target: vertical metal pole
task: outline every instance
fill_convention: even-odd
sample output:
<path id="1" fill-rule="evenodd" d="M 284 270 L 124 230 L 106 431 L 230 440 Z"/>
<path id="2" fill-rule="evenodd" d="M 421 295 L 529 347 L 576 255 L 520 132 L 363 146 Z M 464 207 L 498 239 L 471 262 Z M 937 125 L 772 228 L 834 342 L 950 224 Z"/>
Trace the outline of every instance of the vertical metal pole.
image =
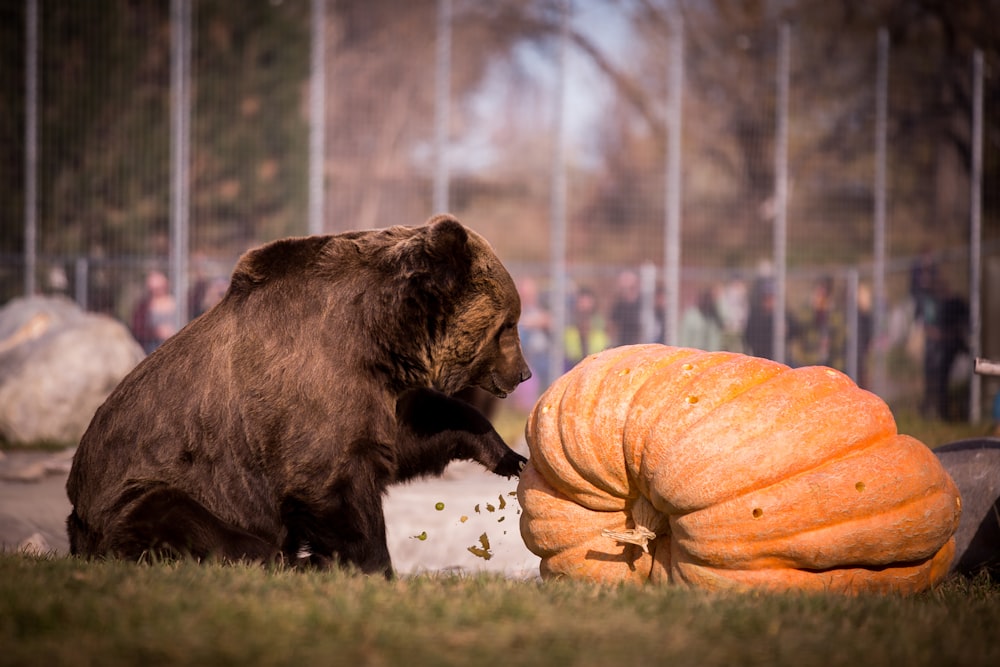
<path id="1" fill-rule="evenodd" d="M 846 330 L 847 335 L 846 344 L 846 374 L 860 384 L 860 356 L 865 353 L 859 347 L 860 335 L 859 327 L 860 325 L 858 296 L 859 286 L 859 273 L 857 268 L 850 268 L 846 275 Z"/>
<path id="2" fill-rule="evenodd" d="M 87 310 L 89 306 L 89 300 L 88 295 L 89 289 L 89 258 L 82 256 L 76 258 L 74 268 L 74 281 L 75 287 L 74 292 L 76 304 L 83 310 Z"/>
<path id="3" fill-rule="evenodd" d="M 682 19 L 678 16 L 674 22 L 673 38 L 670 47 L 669 86 L 669 105 L 667 113 L 667 133 L 664 272 L 665 317 L 664 342 L 669 345 L 677 345 L 680 313 L 681 265 L 681 152 L 684 61 L 684 32 Z"/>
<path id="4" fill-rule="evenodd" d="M 887 297 L 886 293 L 887 183 L 887 133 L 889 54 L 890 44 L 888 31 L 883 28 L 878 31 L 877 44 L 875 147 L 873 285 L 872 322 L 875 353 L 872 360 L 872 389 L 876 394 L 884 396 L 886 388 L 885 343 L 887 339 L 886 324 Z"/>
<path id="5" fill-rule="evenodd" d="M 567 316 L 566 213 L 565 132 L 565 88 L 570 16 L 570 0 L 562 0 L 553 121 L 553 146 L 551 184 L 552 182 L 550 220 L 550 268 L 552 280 L 551 298 L 552 332 L 549 360 L 549 378 L 554 380 L 564 373 L 564 340 Z"/>
<path id="6" fill-rule="evenodd" d="M 178 329 L 187 322 L 188 309 L 189 185 L 190 96 L 191 60 L 191 0 L 171 0 L 171 126 L 172 130 L 171 149 L 172 170 L 170 231 L 171 237 L 169 264 L 170 281 L 174 291 L 177 309 L 175 321 Z"/>
<path id="7" fill-rule="evenodd" d="M 308 234 L 313 235 L 324 234 L 325 136 L 325 10 L 326 0 L 312 0 L 311 17 L 310 109 L 309 128 L 308 219 Z"/>
<path id="8" fill-rule="evenodd" d="M 38 89 L 39 13 L 37 0 L 28 0 L 26 7 L 25 72 L 25 161 L 24 224 L 24 289 L 26 297 L 34 295 L 37 289 L 37 211 L 38 145 Z"/>
<path id="9" fill-rule="evenodd" d="M 640 324 L 640 342 L 658 342 L 654 339 L 663 337 L 663 332 L 658 330 L 655 312 L 655 292 L 657 272 L 656 266 L 650 262 L 645 262 L 639 266 Z"/>
<path id="10" fill-rule="evenodd" d="M 433 197 L 433 212 L 439 213 L 447 212 L 449 208 L 449 183 L 448 138 L 450 119 L 451 38 L 451 24 L 452 4 L 451 0 L 438 0 L 437 29 L 435 110 L 435 130 L 434 149 L 435 155 Z"/>
<path id="11" fill-rule="evenodd" d="M 970 317 L 970 354 L 974 360 L 982 356 L 981 305 L 981 228 L 983 149 L 983 54 L 981 50 L 976 50 L 973 57 L 973 93 L 970 186 L 970 282 L 969 295 Z M 976 423 L 980 422 L 982 409 L 982 376 L 973 372 L 970 382 L 970 403 L 969 422 Z"/>
<path id="12" fill-rule="evenodd" d="M 775 150 L 775 218 L 774 229 L 775 303 L 773 318 L 773 352 L 774 360 L 784 362 L 786 358 L 787 264 L 787 189 L 788 167 L 787 161 L 788 143 L 788 118 L 790 51 L 790 30 L 788 24 L 782 24 L 779 33 L 779 46 L 777 68 L 776 137 Z"/>

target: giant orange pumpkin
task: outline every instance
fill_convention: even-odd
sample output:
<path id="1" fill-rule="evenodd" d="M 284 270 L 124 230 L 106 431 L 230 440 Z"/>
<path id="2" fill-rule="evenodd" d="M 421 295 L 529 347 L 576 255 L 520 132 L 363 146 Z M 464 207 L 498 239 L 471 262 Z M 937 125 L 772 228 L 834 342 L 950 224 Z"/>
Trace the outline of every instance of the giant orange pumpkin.
<path id="1" fill-rule="evenodd" d="M 541 558 L 541 576 L 578 578 L 602 582 L 670 582 L 712 589 L 752 587 L 841 591 L 914 592 L 928 587 L 944 577 L 954 553 L 954 534 L 961 511 L 957 488 L 928 448 L 914 438 L 898 434 L 893 416 L 882 399 L 856 386 L 846 375 L 825 367 L 796 368 L 751 356 L 654 345 L 613 348 L 589 357 L 550 386 L 532 409 L 526 429 L 531 459 L 520 477 L 521 531 L 527 547 Z"/>

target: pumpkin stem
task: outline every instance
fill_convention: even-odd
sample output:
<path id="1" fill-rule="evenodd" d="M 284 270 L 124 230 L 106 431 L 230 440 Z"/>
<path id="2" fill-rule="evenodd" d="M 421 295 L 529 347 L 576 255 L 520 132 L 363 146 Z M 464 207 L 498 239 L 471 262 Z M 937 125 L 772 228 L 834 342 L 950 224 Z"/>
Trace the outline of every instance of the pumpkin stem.
<path id="1" fill-rule="evenodd" d="M 655 533 L 644 527 L 636 527 L 638 528 L 621 531 L 614 531 L 606 529 L 602 529 L 602 536 L 613 539 L 618 542 L 638 545 L 642 548 L 644 552 L 649 553 L 648 542 L 656 537 Z"/>
<path id="2" fill-rule="evenodd" d="M 621 543 L 634 544 L 640 546 L 644 552 L 649 553 L 648 542 L 657 537 L 658 532 L 666 528 L 666 517 L 658 512 L 647 498 L 640 495 L 636 500 L 631 509 L 632 519 L 635 524 L 634 528 L 621 531 L 615 531 L 607 529 L 602 529 L 602 536 L 607 537 Z"/>

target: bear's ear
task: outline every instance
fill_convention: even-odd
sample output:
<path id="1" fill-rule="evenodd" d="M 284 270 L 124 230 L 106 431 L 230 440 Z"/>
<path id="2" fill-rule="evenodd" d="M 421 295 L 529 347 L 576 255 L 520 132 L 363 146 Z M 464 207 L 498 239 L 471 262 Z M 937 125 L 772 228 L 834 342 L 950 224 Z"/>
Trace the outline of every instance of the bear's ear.
<path id="1" fill-rule="evenodd" d="M 437 259 L 456 261 L 465 259 L 468 255 L 467 245 L 469 240 L 468 231 L 457 219 L 450 215 L 444 214 L 432 217 L 426 224 L 429 229 L 429 235 L 427 246 L 429 253 Z"/>
<path id="2" fill-rule="evenodd" d="M 437 276 L 434 280 L 448 290 L 456 285 L 450 285 L 452 280 L 461 282 L 466 279 L 472 267 L 473 251 L 470 245 L 469 231 L 455 218 L 449 215 L 439 215 L 430 219 L 425 226 L 425 233 L 421 255 L 427 263 L 421 267 Z"/>
<path id="3" fill-rule="evenodd" d="M 443 215 L 432 218 L 425 226 L 403 229 L 410 235 L 395 244 L 385 256 L 385 270 L 396 277 L 404 279 L 414 285 L 419 281 L 422 290 L 450 293 L 467 280 L 473 261 L 469 231 L 451 216 Z"/>

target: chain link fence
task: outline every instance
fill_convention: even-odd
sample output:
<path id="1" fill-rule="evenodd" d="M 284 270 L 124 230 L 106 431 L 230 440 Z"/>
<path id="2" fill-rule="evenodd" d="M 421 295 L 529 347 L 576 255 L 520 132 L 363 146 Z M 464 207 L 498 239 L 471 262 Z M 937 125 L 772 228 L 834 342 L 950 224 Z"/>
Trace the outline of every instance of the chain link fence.
<path id="1" fill-rule="evenodd" d="M 964 304 L 977 331 L 959 332 L 969 348 L 947 367 L 965 397 L 945 416 L 979 416 L 999 387 L 971 377 L 971 354 L 1000 357 L 1000 138 L 996 121 L 975 127 L 977 84 L 988 120 L 1000 99 L 990 44 L 967 44 L 955 55 L 889 24 L 874 10 L 838 31 L 836 8 L 781 2 L 781 11 L 722 11 L 715 3 L 423 0 L 409 3 L 294 0 L 231 3 L 215 0 L 53 2 L 32 0 L 6 9 L 0 84 L 4 99 L 0 176 L 5 204 L 0 212 L 0 302 L 30 293 L 64 293 L 82 306 L 130 322 L 152 272 L 168 277 L 179 305 L 178 326 L 212 304 L 241 251 L 280 236 L 418 223 L 445 207 L 491 240 L 519 283 L 525 303 L 522 339 L 537 377 L 514 395 L 524 405 L 581 355 L 617 343 L 655 341 L 747 352 L 797 364 L 824 363 L 841 369 L 890 400 L 926 404 L 928 334 L 926 299 Z M 985 47 L 985 67 L 976 72 L 972 62 Z M 983 156 L 976 174 L 974 137 Z M 982 220 L 974 238 L 969 220 Z"/>

